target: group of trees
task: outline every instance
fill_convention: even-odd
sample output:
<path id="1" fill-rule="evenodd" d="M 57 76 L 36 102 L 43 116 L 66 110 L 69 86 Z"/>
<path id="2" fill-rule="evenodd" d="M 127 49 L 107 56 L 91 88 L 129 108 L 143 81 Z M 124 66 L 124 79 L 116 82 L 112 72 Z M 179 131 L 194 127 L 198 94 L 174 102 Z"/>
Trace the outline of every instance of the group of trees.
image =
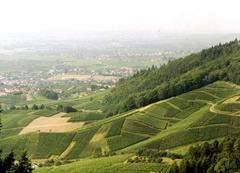
<path id="1" fill-rule="evenodd" d="M 173 164 L 169 170 L 169 173 L 232 173 L 236 172 L 240 170 L 240 138 L 236 138 L 232 137 L 230 138 L 226 138 L 222 141 L 220 142 L 216 140 L 214 142 L 210 143 L 206 142 L 200 145 L 198 145 L 194 147 L 190 147 L 188 153 L 179 166 L 175 163 Z"/>
<path id="2" fill-rule="evenodd" d="M 27 157 L 27 153 L 25 152 L 24 151 L 19 160 L 17 160 L 16 161 L 15 156 L 13 151 L 12 151 L 4 157 L 3 155 L 2 157 L 2 151 L 0 148 L 0 173 L 32 173 L 33 169 L 31 165 L 31 160 Z M 1 116 L 0 119 L 0 134 L 1 132 L 1 126 L 2 128 L 1 120 Z M 0 105 L 0 107 L 0 117 L 2 110 Z"/>
<path id="3" fill-rule="evenodd" d="M 43 104 L 39 105 L 33 104 L 31 108 L 30 109 L 28 105 L 20 106 L 22 107 L 17 107 L 14 105 L 10 106 L 9 109 L 12 110 L 27 110 L 31 109 L 32 110 L 45 109 L 45 105 Z"/>
<path id="4" fill-rule="evenodd" d="M 2 152 L 0 150 L 0 172 L 3 173 L 30 173 L 34 170 L 33 169 L 31 165 L 31 162 L 27 156 L 27 153 L 25 152 L 22 154 L 20 159 L 18 160 L 15 159 L 14 153 L 13 151 L 9 153 L 6 157 L 3 158 L 1 155 Z"/>
<path id="5" fill-rule="evenodd" d="M 42 90 L 41 89 L 39 93 L 41 93 L 39 94 L 49 99 L 56 100 L 58 99 L 58 93 L 54 92 L 56 91 L 45 89 Z"/>
<path id="6" fill-rule="evenodd" d="M 45 109 L 45 105 L 42 104 L 40 105 L 33 104 L 31 109 L 33 110 L 44 109 Z"/>
<path id="7" fill-rule="evenodd" d="M 68 106 L 58 105 L 57 107 L 57 111 L 62 112 L 70 113 L 71 112 L 77 112 L 77 109 L 73 108 L 72 106 Z"/>
<path id="8" fill-rule="evenodd" d="M 136 156 L 132 158 L 128 159 L 128 163 L 137 163 L 141 162 L 146 163 L 161 163 L 162 161 L 162 157 L 168 157 L 173 159 L 173 160 L 182 158 L 182 155 L 171 153 L 166 151 L 162 151 L 157 149 L 149 149 L 143 148 L 145 149 L 141 149 L 136 152 Z"/>
<path id="9" fill-rule="evenodd" d="M 108 115 L 112 115 L 136 108 L 144 106 L 157 101 L 181 94 L 201 87 L 219 80 L 225 80 L 240 84 L 240 58 L 235 58 L 240 56 L 240 47 L 238 39 L 225 44 L 220 44 L 211 48 L 203 50 L 199 53 L 190 55 L 186 57 L 171 61 L 167 65 L 163 65 L 159 68 L 154 66 L 146 70 L 140 71 L 132 77 L 125 79 L 121 79 L 115 88 L 112 89 L 110 94 L 107 95 L 104 100 L 105 106 L 105 111 Z"/>

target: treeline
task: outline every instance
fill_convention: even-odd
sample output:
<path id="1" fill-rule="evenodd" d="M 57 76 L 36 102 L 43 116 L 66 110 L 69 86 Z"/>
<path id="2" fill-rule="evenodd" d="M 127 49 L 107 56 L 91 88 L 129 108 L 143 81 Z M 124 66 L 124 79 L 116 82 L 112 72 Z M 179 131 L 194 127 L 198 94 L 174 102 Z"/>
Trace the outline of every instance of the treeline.
<path id="1" fill-rule="evenodd" d="M 55 109 L 60 112 L 64 112 L 68 113 L 72 112 L 76 112 L 79 111 L 71 106 L 65 105 L 66 106 L 62 105 L 57 105 L 57 107 L 53 107 L 45 106 L 44 104 L 36 105 L 38 104 L 33 104 L 33 105 L 29 107 L 28 105 L 21 106 L 19 107 L 18 105 L 18 107 L 14 105 L 13 105 L 9 107 L 9 110 L 45 110 L 43 109 L 53 110 Z"/>
<path id="2" fill-rule="evenodd" d="M 168 173 L 232 173 L 240 171 L 240 138 L 235 138 L 231 137 L 233 138 L 226 138 L 221 142 L 220 142 L 216 140 L 212 143 L 210 143 L 206 142 L 200 145 L 198 145 L 194 147 L 190 147 L 188 153 L 185 157 L 181 162 L 179 166 L 175 163 L 171 166 Z"/>
<path id="3" fill-rule="evenodd" d="M 143 148 L 145 149 L 141 149 L 136 152 L 136 156 L 131 158 L 127 160 L 127 163 L 161 163 L 163 159 L 162 158 L 162 157 L 166 157 L 170 158 L 174 160 L 177 159 L 181 159 L 182 157 L 182 155 L 171 153 L 166 151 L 162 151 L 157 149 L 149 149 Z"/>
<path id="4" fill-rule="evenodd" d="M 43 104 L 40 105 L 34 104 L 30 107 L 28 105 L 20 106 L 11 105 L 9 108 L 9 110 L 31 110 L 29 109 L 33 110 L 46 109 L 44 108 L 50 109 L 50 107 L 47 107 Z"/>
<path id="5" fill-rule="evenodd" d="M 199 53 L 190 55 L 186 57 L 171 61 L 167 65 L 163 65 L 159 68 L 154 66 L 146 70 L 140 71 L 132 77 L 125 79 L 121 79 L 115 88 L 112 89 L 110 94 L 107 95 L 104 100 L 105 106 L 105 111 L 108 115 L 112 115 L 147 105 L 157 101 L 181 94 L 201 87 L 219 80 L 225 80 L 240 84 L 240 47 L 238 39 L 225 44 L 220 44 L 211 48 L 203 50 Z"/>

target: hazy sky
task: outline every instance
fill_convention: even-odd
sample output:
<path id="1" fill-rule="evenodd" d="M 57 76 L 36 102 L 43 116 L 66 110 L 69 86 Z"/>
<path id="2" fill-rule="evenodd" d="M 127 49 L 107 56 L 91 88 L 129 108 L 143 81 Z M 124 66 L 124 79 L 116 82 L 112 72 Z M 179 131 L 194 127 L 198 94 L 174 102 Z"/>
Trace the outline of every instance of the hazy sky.
<path id="1" fill-rule="evenodd" d="M 155 31 L 173 33 L 221 33 L 240 32 L 240 0 L 0 0 L 0 34 L 17 33 L 53 32 L 73 32 L 96 31 Z"/>

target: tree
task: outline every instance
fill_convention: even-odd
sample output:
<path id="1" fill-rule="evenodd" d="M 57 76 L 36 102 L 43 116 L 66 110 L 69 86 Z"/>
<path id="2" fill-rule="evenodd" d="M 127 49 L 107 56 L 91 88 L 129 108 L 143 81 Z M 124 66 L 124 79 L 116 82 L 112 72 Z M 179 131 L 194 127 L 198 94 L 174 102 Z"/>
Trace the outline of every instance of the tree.
<path id="1" fill-rule="evenodd" d="M 57 107 L 57 111 L 69 113 L 72 112 L 77 112 L 77 110 L 71 106 L 67 106 L 59 105 Z"/>
<path id="2" fill-rule="evenodd" d="M 58 105 L 56 109 L 58 110 L 56 111 L 62 112 L 63 110 L 63 105 Z"/>
<path id="3" fill-rule="evenodd" d="M 45 107 L 42 103 L 39 108 L 40 109 L 44 109 Z"/>
<path id="4" fill-rule="evenodd" d="M 78 111 L 74 108 L 70 106 L 64 106 L 63 108 L 63 112 L 69 113 L 72 112 L 76 112 Z"/>
<path id="5" fill-rule="evenodd" d="M 180 173 L 192 173 L 191 168 L 190 162 L 187 160 L 183 160 L 181 163 L 179 170 Z"/>
<path id="6" fill-rule="evenodd" d="M 181 94 L 204 86 L 219 80 L 225 80 L 240 84 L 240 74 L 239 69 L 240 67 L 239 58 L 233 58 L 240 55 L 240 45 L 238 39 L 225 44 L 220 44 L 204 50 L 199 53 L 193 54 L 173 61 L 169 61 L 168 64 L 158 67 L 160 68 L 154 67 L 140 71 L 131 77 L 119 80 L 116 86 L 107 95 L 104 99 L 105 109 L 108 115 L 113 115 L 123 111 L 125 111 L 147 105 L 157 101 Z"/>
<path id="7" fill-rule="evenodd" d="M 2 172 L 3 173 L 7 173 L 13 171 L 15 168 L 14 161 L 15 163 L 15 157 L 13 151 L 11 151 L 6 157 L 3 161 Z"/>
<path id="8" fill-rule="evenodd" d="M 12 105 L 12 107 L 11 105 L 9 109 L 12 110 L 16 110 L 16 106 L 14 105 Z"/>
<path id="9" fill-rule="evenodd" d="M 45 89 L 43 90 L 41 90 L 40 93 L 41 95 L 49 99 L 56 100 L 58 99 L 58 94 L 55 92 L 51 90 Z"/>
<path id="10" fill-rule="evenodd" d="M 0 107 L 0 134 L 1 132 L 2 125 L 1 118 L 1 114 L 3 111 L 1 107 L 1 104 Z"/>
<path id="11" fill-rule="evenodd" d="M 15 173 L 31 173 L 33 169 L 31 166 L 31 161 L 28 159 L 26 151 L 25 153 L 24 151 L 22 155 L 21 156 L 21 160 L 20 158 L 19 162 L 16 167 Z"/>
<path id="12" fill-rule="evenodd" d="M 24 108 L 26 110 L 30 109 L 29 108 L 28 105 L 25 105 Z"/>
<path id="13" fill-rule="evenodd" d="M 179 173 L 179 168 L 177 164 L 176 163 L 175 161 L 171 166 L 168 172 L 169 173 Z"/>
<path id="14" fill-rule="evenodd" d="M 233 152 L 239 163 L 240 161 L 240 139 L 237 139 L 234 144 L 234 152 Z"/>
<path id="15" fill-rule="evenodd" d="M 21 159 L 20 159 L 18 164 L 15 164 L 15 156 L 13 151 L 12 151 L 4 158 L 2 158 L 2 151 L 0 148 L 0 173 L 32 173 L 31 162 L 28 158 L 27 155 L 27 153 L 25 152 L 22 154 Z M 1 132 L 1 116 L 0 118 L 0 134 Z M 1 106 L 0 107 L 0 116 L 2 111 Z"/>
<path id="16" fill-rule="evenodd" d="M 2 172 L 3 168 L 3 163 L 1 155 L 2 154 L 2 150 L 0 148 L 0 172 Z M 1 133 L 2 124 L 1 121 L 1 111 L 2 113 L 1 104 L 0 106 L 0 135 Z"/>
<path id="17" fill-rule="evenodd" d="M 35 103 L 34 105 L 33 103 L 32 110 L 38 110 L 38 107 Z"/>

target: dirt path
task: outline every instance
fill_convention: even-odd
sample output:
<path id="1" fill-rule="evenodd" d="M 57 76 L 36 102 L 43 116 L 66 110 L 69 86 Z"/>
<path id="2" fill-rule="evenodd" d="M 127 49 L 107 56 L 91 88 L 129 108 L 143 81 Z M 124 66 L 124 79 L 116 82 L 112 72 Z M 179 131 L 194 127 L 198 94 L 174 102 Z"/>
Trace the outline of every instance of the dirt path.
<path id="1" fill-rule="evenodd" d="M 239 101 L 237 101 L 240 97 L 240 96 L 235 96 L 233 97 L 232 97 L 228 99 L 223 102 L 225 104 L 236 103 L 240 103 Z"/>
<path id="2" fill-rule="evenodd" d="M 65 158 L 75 146 L 76 145 L 76 141 L 72 141 L 62 154 L 58 157 L 61 158 Z"/>
<path id="3" fill-rule="evenodd" d="M 28 126 L 24 127 L 22 131 L 18 134 L 24 134 L 32 132 L 63 132 L 72 131 L 76 129 L 81 128 L 84 124 L 84 122 L 78 122 L 74 123 L 70 122 L 67 121 L 71 118 L 69 117 L 62 117 L 67 113 L 59 113 L 51 117 L 40 117 L 32 121 Z"/>
<path id="4" fill-rule="evenodd" d="M 231 116 L 239 116 L 239 115 L 235 113 L 237 112 L 232 112 L 234 113 L 230 112 L 222 111 L 215 108 L 216 104 L 210 103 L 209 102 L 210 106 L 209 111 L 217 114 L 221 114 Z"/>
<path id="5" fill-rule="evenodd" d="M 139 112 L 143 112 L 152 106 L 165 102 L 169 100 L 170 99 L 164 99 L 166 100 L 162 100 L 155 103 L 150 104 L 144 107 L 138 109 Z M 171 98 L 173 98 L 172 96 Z"/>

